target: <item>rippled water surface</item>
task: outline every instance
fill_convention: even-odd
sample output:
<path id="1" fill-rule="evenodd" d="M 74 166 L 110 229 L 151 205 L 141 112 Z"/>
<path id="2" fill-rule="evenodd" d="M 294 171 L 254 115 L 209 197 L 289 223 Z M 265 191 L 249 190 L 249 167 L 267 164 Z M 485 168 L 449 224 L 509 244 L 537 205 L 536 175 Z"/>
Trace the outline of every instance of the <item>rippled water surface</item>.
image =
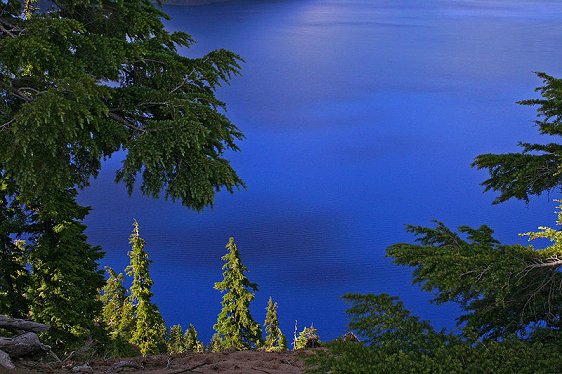
<path id="1" fill-rule="evenodd" d="M 514 151 L 518 140 L 539 140 L 532 122 L 535 109 L 516 105 L 515 101 L 536 96 L 533 90 L 540 82 L 531 72 L 539 70 L 562 77 L 562 5 L 557 1 L 473 0 L 444 1 L 392 0 L 279 0 L 275 1 L 232 1 L 203 6 L 169 6 L 165 9 L 173 16 L 170 28 L 190 32 L 199 43 L 183 53 L 194 57 L 216 48 L 230 49 L 244 57 L 243 74 L 218 93 L 228 103 L 228 115 L 248 137 L 240 144 L 242 151 L 228 156 L 249 188 L 233 195 L 220 193 L 214 208 L 198 214 L 171 202 L 127 195 L 123 186 L 112 183 L 120 158 L 109 159 L 101 176 L 81 196 L 82 202 L 94 208 L 87 220 L 90 242 L 102 245 L 107 254 L 104 262 L 121 270 L 127 263 L 128 238 L 133 218 L 139 220 L 151 259 L 155 298 L 168 324 L 195 324 L 204 340 L 210 338 L 222 298 L 212 285 L 221 279 L 221 256 L 229 236 L 235 237 L 251 280 L 261 285 L 252 309 L 255 318 L 262 323 L 268 296 L 277 300 L 283 330 L 291 338 L 295 319 L 301 328 L 312 323 L 326 340 L 345 332 L 345 306 L 339 297 L 346 292 L 384 292 L 400 296 L 411 310 L 441 327 L 454 327 L 455 306 L 431 306 L 429 296 L 410 284 L 410 269 L 396 267 L 384 256 L 387 245 L 413 240 L 404 230 L 404 223 L 428 225 L 436 218 L 452 226 L 489 224 L 504 243 L 525 242 L 516 235 L 545 224 L 554 225 L 554 195 L 533 199 L 529 205 L 515 201 L 492 207 L 493 193 L 483 194 L 480 184 L 487 175 L 469 167 L 474 156 L 481 153 Z"/>

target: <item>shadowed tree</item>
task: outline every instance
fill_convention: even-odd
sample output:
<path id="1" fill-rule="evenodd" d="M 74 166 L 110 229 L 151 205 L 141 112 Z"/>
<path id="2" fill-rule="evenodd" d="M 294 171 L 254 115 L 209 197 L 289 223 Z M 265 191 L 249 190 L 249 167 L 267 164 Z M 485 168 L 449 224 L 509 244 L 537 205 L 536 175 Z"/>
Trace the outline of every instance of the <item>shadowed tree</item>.
<path id="1" fill-rule="evenodd" d="M 8 184 L 0 177 L 0 288 L 0 314 L 4 314 L 12 317 L 21 318 L 26 317 L 29 311 L 29 301 L 26 297 L 27 290 L 29 286 L 29 272 L 26 266 L 28 259 L 28 254 L 25 246 L 25 242 L 21 240 L 15 240 L 14 238 L 22 234 L 25 229 L 26 221 L 26 215 L 21 205 L 13 199 L 13 194 L 9 192 Z"/>
<path id="2" fill-rule="evenodd" d="M 260 345 L 261 341 L 261 329 L 259 324 L 255 322 L 250 313 L 249 307 L 250 303 L 255 297 L 255 293 L 258 287 L 257 284 L 250 282 L 245 274 L 249 270 L 241 263 L 239 252 L 232 236 L 226 246 L 228 253 L 221 258 L 225 263 L 222 268 L 223 270 L 223 281 L 215 283 L 214 288 L 224 294 L 221 304 L 222 308 L 214 328 L 217 333 L 220 340 L 221 349 L 248 349 Z"/>
<path id="3" fill-rule="evenodd" d="M 38 217 L 40 227 L 35 228 L 36 232 L 30 239 L 31 286 L 28 293 L 31 306 L 31 317 L 38 322 L 50 324 L 51 328 L 43 333 L 49 343 L 59 350 L 77 348 L 86 339 L 91 336 L 95 327 L 94 322 L 101 313 L 102 306 L 98 296 L 98 290 L 104 286 L 103 274 L 98 268 L 98 261 L 103 255 L 99 247 L 93 247 L 86 242 L 85 227 L 81 222 L 88 210 L 75 204 L 73 196 L 69 196 L 67 204 L 56 213 Z"/>
<path id="4" fill-rule="evenodd" d="M 33 219 L 22 234 L 33 238 L 28 247 L 35 293 L 38 298 L 32 307 L 33 315 L 55 326 L 52 332 L 60 339 L 83 336 L 89 328 L 85 320 L 100 310 L 99 301 L 92 291 L 101 282 L 96 263 L 101 257 L 100 250 L 87 244 L 81 223 L 88 211 L 75 203 L 76 192 L 87 186 L 100 172 L 103 160 L 119 152 L 123 157 L 122 167 L 117 171 L 116 181 L 125 183 L 130 193 L 137 184 L 143 194 L 153 197 L 163 195 L 197 211 L 212 204 L 218 190 L 232 191 L 245 186 L 223 155 L 230 150 L 238 150 L 237 141 L 243 138 L 242 132 L 224 115 L 225 104 L 215 96 L 216 89 L 239 73 L 241 58 L 232 52 L 218 49 L 198 58 L 181 57 L 177 49 L 190 47 L 194 40 L 184 32 L 168 32 L 162 23 L 170 18 L 160 9 L 160 3 L 147 0 L 70 0 L 42 1 L 40 6 L 33 6 L 33 1 L 8 0 L 0 2 L 0 173 L 3 182 L 9 181 L 13 200 L 32 213 Z M 63 321 L 53 307 L 59 303 L 77 306 L 61 311 L 67 320 Z M 1 261 L 9 261 L 9 266 L 15 269 L 19 260 L 4 256 Z M 84 292 L 75 291 L 84 283 Z"/>

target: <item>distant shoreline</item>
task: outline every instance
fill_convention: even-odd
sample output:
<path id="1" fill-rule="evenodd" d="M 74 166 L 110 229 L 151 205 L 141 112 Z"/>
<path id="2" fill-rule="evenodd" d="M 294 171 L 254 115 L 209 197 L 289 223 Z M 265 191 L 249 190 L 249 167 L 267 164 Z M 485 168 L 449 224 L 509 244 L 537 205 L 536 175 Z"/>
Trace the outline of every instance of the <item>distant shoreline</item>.
<path id="1" fill-rule="evenodd" d="M 164 5 L 185 5 L 190 6 L 205 5 L 213 3 L 225 2 L 230 0 L 169 0 L 164 2 Z"/>

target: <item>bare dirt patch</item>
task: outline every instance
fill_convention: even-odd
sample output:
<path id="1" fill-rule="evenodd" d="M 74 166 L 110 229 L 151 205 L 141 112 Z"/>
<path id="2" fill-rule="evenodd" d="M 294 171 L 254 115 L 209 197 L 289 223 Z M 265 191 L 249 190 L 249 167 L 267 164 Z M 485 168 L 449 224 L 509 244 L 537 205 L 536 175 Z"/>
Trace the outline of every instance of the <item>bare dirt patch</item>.
<path id="1" fill-rule="evenodd" d="M 298 351 L 278 352 L 240 351 L 210 353 L 188 353 L 169 355 L 162 355 L 124 359 L 94 360 L 89 362 L 79 361 L 69 361 L 64 363 L 27 361 L 16 361 L 16 370 L 4 371 L 8 373 L 76 373 L 72 370 L 85 364 L 83 373 L 143 373 L 166 374 L 195 373 L 217 373 L 250 374 L 268 373 L 273 374 L 291 374 L 304 373 L 304 357 L 313 353 L 307 349 Z M 4 373 L 1 368 L 0 372 Z"/>

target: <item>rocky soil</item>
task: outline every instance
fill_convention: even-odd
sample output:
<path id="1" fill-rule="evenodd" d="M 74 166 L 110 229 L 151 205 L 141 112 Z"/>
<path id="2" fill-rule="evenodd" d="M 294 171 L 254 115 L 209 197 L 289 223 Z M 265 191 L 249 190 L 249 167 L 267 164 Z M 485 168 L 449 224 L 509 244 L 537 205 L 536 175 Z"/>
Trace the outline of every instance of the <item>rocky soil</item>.
<path id="1" fill-rule="evenodd" d="M 161 355 L 128 359 L 93 360 L 89 362 L 68 360 L 63 363 L 19 360 L 15 360 L 16 369 L 7 371 L 0 369 L 0 373 L 61 373 L 148 373 L 161 374 L 198 373 L 261 374 L 265 373 L 274 374 L 289 374 L 304 373 L 304 364 L 303 360 L 307 355 L 314 354 L 312 350 L 301 350 L 284 352 L 239 351 L 211 353 L 187 353 L 171 355 Z"/>

